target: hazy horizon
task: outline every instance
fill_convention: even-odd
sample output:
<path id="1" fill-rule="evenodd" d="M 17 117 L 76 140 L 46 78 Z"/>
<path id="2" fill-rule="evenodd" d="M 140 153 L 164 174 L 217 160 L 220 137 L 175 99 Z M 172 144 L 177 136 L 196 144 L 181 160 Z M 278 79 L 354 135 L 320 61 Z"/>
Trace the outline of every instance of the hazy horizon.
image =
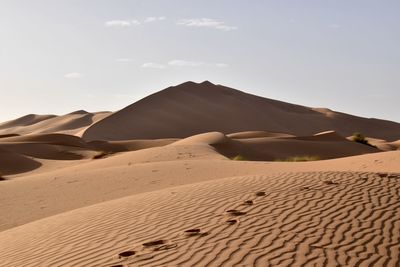
<path id="1" fill-rule="evenodd" d="M 189 81 L 201 82 L 206 80 L 264 97 L 311 107 L 323 107 L 358 116 L 400 121 L 400 112 L 398 108 L 400 76 L 398 72 L 400 65 L 400 19 L 398 15 L 400 3 L 396 1 L 329 1 L 320 2 L 309 0 L 299 2 L 287 1 L 200 1 L 122 0 L 54 1 L 2 0 L 0 11 L 0 56 L 0 90 L 2 111 L 0 115 L 0 123 L 28 114 L 64 114 L 83 109 L 93 112 L 107 110 L 116 111 L 148 95 L 167 87 Z"/>

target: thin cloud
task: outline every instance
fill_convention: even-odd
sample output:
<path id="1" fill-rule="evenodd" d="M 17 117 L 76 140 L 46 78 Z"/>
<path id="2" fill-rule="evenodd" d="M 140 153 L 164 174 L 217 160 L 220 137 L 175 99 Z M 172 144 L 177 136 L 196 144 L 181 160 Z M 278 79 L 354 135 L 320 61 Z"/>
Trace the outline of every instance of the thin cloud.
<path id="1" fill-rule="evenodd" d="M 144 23 L 156 22 L 157 21 L 162 21 L 166 19 L 166 17 L 162 16 L 158 17 L 147 17 L 144 21 Z"/>
<path id="2" fill-rule="evenodd" d="M 83 77 L 83 74 L 76 72 L 71 72 L 73 73 L 68 73 L 64 75 L 64 78 L 71 79 L 78 79 Z"/>
<path id="3" fill-rule="evenodd" d="M 131 21 L 123 20 L 113 20 L 105 22 L 105 26 L 108 27 L 124 28 L 129 27 L 132 25 Z"/>
<path id="4" fill-rule="evenodd" d="M 148 68 L 163 69 L 167 66 L 164 65 L 159 63 L 150 62 L 142 64 L 142 66 L 140 67 L 144 68 Z"/>
<path id="5" fill-rule="evenodd" d="M 137 25 L 141 25 L 143 23 L 149 23 L 158 21 L 162 21 L 166 19 L 166 17 L 162 16 L 158 16 L 160 17 L 148 17 L 141 21 L 139 20 L 134 19 L 130 20 L 114 20 L 106 21 L 105 24 L 106 27 L 122 28 L 126 28 Z"/>
<path id="6" fill-rule="evenodd" d="M 182 19 L 178 20 L 177 25 L 180 25 L 190 27 L 200 27 L 211 28 L 224 31 L 230 31 L 238 29 L 236 26 L 225 25 L 227 24 L 225 22 L 212 19 L 208 18 L 194 18 L 192 19 Z"/>

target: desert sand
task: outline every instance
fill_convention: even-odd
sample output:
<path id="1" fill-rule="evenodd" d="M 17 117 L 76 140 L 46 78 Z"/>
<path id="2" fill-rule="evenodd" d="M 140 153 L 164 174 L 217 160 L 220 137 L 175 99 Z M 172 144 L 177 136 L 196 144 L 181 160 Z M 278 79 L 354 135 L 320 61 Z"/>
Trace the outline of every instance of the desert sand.
<path id="1" fill-rule="evenodd" d="M 188 82 L 158 92 L 119 111 L 94 113 L 80 111 L 61 116 L 49 115 L 30 115 L 0 124 L 0 248 L 0 266 L 400 266 L 400 254 L 400 123 L 362 118 L 321 108 L 309 108 L 254 96 L 226 87 L 205 82 L 199 84 Z M 353 142 L 349 136 L 358 131 L 366 135 L 370 145 Z"/>

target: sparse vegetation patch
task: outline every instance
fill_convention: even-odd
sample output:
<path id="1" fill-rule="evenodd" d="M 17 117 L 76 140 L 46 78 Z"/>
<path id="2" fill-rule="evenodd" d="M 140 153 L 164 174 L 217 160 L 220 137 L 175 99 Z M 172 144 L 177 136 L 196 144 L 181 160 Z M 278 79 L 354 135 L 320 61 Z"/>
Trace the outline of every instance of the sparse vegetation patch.
<path id="1" fill-rule="evenodd" d="M 246 160 L 245 157 L 244 157 L 241 155 L 237 155 L 234 157 L 230 159 L 238 161 L 242 161 Z"/>
<path id="2" fill-rule="evenodd" d="M 364 135 L 358 132 L 357 132 L 353 134 L 352 139 L 355 142 L 367 145 L 373 147 L 377 147 L 369 143 L 367 139 L 366 139 Z"/>
<path id="3" fill-rule="evenodd" d="M 289 157 L 285 159 L 281 160 L 281 159 L 276 160 L 276 161 L 293 162 L 300 162 L 315 161 L 320 160 L 322 159 L 318 156 L 314 156 L 304 155 L 302 156 L 297 156 Z"/>

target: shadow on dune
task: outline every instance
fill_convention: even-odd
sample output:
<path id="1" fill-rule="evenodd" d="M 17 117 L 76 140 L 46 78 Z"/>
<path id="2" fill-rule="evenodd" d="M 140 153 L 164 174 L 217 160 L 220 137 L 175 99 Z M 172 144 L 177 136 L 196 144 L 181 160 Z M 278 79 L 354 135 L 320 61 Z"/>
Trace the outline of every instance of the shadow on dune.
<path id="1" fill-rule="evenodd" d="M 34 160 L 20 154 L 5 150 L 0 148 L 0 171 L 2 175 L 8 175 L 17 174 L 34 170 L 42 166 L 43 165 L 39 162 Z"/>

